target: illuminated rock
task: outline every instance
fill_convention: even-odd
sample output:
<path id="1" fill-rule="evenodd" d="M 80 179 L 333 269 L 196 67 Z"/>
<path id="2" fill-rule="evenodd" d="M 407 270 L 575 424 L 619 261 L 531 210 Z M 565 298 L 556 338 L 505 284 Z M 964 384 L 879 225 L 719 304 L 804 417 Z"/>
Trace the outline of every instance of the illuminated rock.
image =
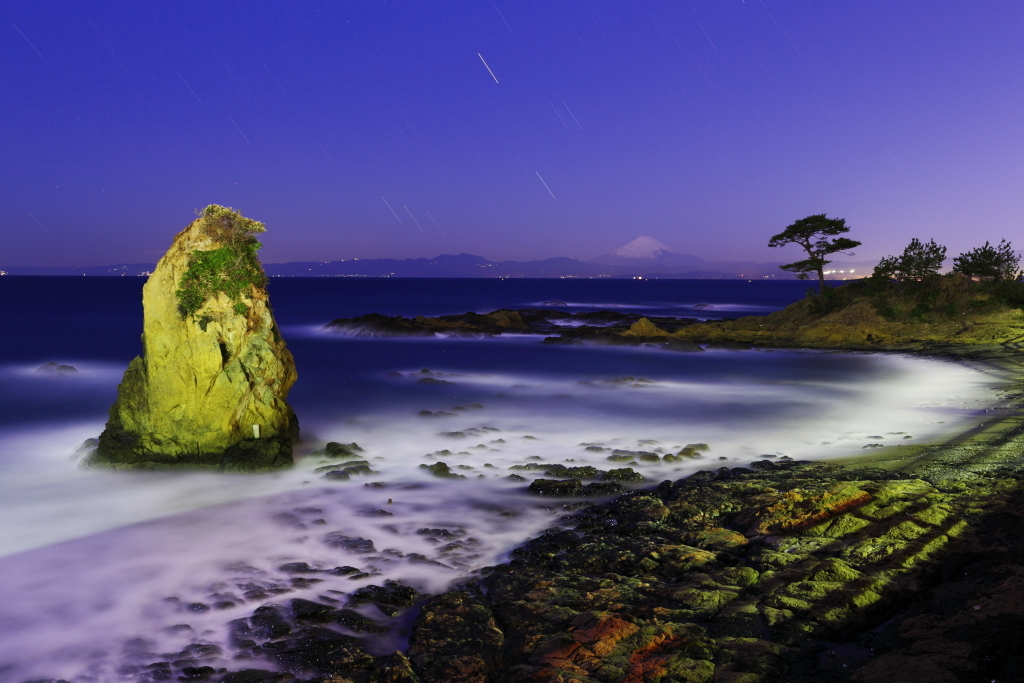
<path id="1" fill-rule="evenodd" d="M 265 276 L 255 253 L 261 247 L 255 236 L 264 226 L 225 207 L 212 205 L 176 237 L 143 289 L 144 318 L 143 355 L 132 360 L 119 386 L 117 398 L 91 464 L 119 468 L 196 468 L 226 471 L 259 471 L 291 467 L 292 444 L 299 432 L 296 417 L 285 399 L 297 376 L 293 359 L 280 334 L 269 305 Z"/>

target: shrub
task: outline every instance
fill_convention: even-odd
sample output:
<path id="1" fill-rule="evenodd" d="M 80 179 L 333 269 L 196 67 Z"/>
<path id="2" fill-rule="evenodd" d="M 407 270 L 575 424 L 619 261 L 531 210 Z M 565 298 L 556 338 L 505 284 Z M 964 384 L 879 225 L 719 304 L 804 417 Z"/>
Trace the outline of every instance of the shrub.
<path id="1" fill-rule="evenodd" d="M 821 296 L 809 291 L 808 313 L 820 316 L 842 309 L 859 300 L 869 303 L 881 317 L 893 322 L 908 323 L 935 323 L 961 319 L 963 315 L 987 314 L 1002 308 L 1024 308 L 1024 283 L 1007 281 L 995 282 L 973 282 L 963 274 L 955 273 L 950 275 L 930 277 L 922 280 L 895 281 L 874 277 L 852 282 L 839 287 L 825 289 Z"/>
<path id="2" fill-rule="evenodd" d="M 925 245 L 914 237 L 901 256 L 888 256 L 882 259 L 874 270 L 872 277 L 904 281 L 911 280 L 922 280 L 926 278 L 936 276 L 946 259 L 946 247 L 935 243 L 934 238 Z"/>
<path id="3" fill-rule="evenodd" d="M 200 212 L 200 227 L 210 238 L 224 245 L 214 250 L 195 250 L 190 258 L 188 269 L 181 279 L 176 293 L 179 303 L 178 309 L 183 319 L 195 314 L 209 298 L 219 292 L 225 293 L 234 302 L 233 309 L 236 314 L 244 315 L 249 309 L 241 298 L 255 287 L 265 287 L 266 277 L 257 257 L 257 251 L 263 246 L 253 235 L 265 231 L 264 224 L 245 217 L 228 207 L 210 205 Z"/>
<path id="4" fill-rule="evenodd" d="M 1005 281 L 1015 281 L 1021 278 L 1020 263 L 1020 257 L 1014 253 L 1010 242 L 1002 239 L 997 246 L 991 246 L 987 240 L 983 246 L 962 254 L 954 259 L 953 272 L 960 273 L 968 277 L 990 280 L 998 282 Z"/>

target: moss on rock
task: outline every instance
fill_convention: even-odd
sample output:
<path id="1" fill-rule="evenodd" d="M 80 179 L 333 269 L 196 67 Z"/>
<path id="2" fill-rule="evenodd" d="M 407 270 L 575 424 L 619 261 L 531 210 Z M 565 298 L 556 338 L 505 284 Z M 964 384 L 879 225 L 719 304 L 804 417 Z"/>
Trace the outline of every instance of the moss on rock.
<path id="1" fill-rule="evenodd" d="M 298 437 L 298 422 L 286 398 L 297 377 L 294 362 L 280 334 L 271 311 L 262 269 L 255 255 L 259 245 L 251 235 L 264 227 L 228 208 L 212 205 L 176 237 L 143 288 L 144 327 L 142 356 L 131 361 L 118 388 L 118 396 L 90 464 L 118 469 L 196 468 L 238 472 L 274 470 L 292 466 L 292 444 Z"/>

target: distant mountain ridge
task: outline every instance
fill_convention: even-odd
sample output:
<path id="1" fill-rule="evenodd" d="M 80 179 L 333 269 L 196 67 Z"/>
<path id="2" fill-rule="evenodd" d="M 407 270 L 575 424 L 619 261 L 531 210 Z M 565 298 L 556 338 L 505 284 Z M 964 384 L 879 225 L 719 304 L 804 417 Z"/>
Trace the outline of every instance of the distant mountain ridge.
<path id="1" fill-rule="evenodd" d="M 12 266 L 0 267 L 0 273 L 11 275 L 40 275 L 63 276 L 148 276 L 156 267 L 156 263 L 130 263 L 99 266 L 69 267 L 34 266 Z"/>
<path id="2" fill-rule="evenodd" d="M 273 277 L 412 277 L 479 278 L 619 278 L 724 279 L 793 279 L 793 275 L 779 269 L 777 263 L 737 262 L 712 262 L 693 255 L 680 253 L 654 238 L 642 236 L 612 252 L 586 261 L 564 257 L 532 261 L 494 261 L 472 254 L 443 254 L 431 259 L 352 259 L 321 262 L 263 263 L 267 275 Z M 155 269 L 155 264 L 133 263 L 104 266 L 76 267 L 11 267 L 2 269 L 9 275 L 122 276 L 147 275 Z M 836 264 L 834 268 L 846 271 L 833 276 L 840 279 L 853 272 L 844 266 L 856 266 L 855 278 L 868 273 L 873 264 Z"/>
<path id="3" fill-rule="evenodd" d="M 748 264 L 716 263 L 709 262 L 673 265 L 660 260 L 636 265 L 607 265 L 560 257 L 536 261 L 492 261 L 480 256 L 465 253 L 457 255 L 443 254 L 431 259 L 355 259 L 321 262 L 263 263 L 264 269 L 269 277 L 408 277 L 487 278 L 562 278 L 566 277 L 597 278 L 661 277 L 689 279 L 721 279 L 770 276 L 777 279 L 791 279 L 788 274 L 777 270 L 776 264 L 749 264 L 756 267 L 742 268 Z M 10 267 L 2 269 L 9 275 L 106 276 L 144 276 L 153 271 L 156 264 L 116 264 L 108 266 L 70 267 Z"/>
<path id="4" fill-rule="evenodd" d="M 722 265 L 703 262 L 710 268 L 694 264 L 683 267 L 657 262 L 634 266 L 601 264 L 560 257 L 536 261 L 507 261 L 495 262 L 479 256 L 465 253 L 456 255 L 444 254 L 432 259 L 365 259 L 325 262 L 295 262 L 263 265 L 269 276 L 355 276 L 378 277 L 486 277 L 553 278 L 573 277 L 588 278 L 619 278 L 657 276 L 693 279 L 710 279 L 776 275 L 777 267 L 773 264 L 762 265 L 757 276 L 742 269 L 712 267 Z"/>

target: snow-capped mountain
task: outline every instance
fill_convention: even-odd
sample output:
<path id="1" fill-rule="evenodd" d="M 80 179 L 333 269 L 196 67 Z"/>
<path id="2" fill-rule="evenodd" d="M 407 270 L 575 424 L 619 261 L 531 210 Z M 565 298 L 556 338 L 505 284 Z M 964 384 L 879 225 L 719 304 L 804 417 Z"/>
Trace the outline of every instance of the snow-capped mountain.
<path id="1" fill-rule="evenodd" d="M 679 252 L 669 247 L 662 242 L 652 237 L 646 236 L 641 236 L 627 244 L 611 252 L 608 256 L 639 259 L 653 259 L 665 254 L 671 254 L 678 255 Z"/>
<path id="2" fill-rule="evenodd" d="M 695 256 L 681 253 L 653 237 L 642 236 L 611 252 L 589 260 L 591 263 L 611 265 L 623 265 L 627 266 L 661 264 L 670 265 L 686 265 L 695 267 L 707 264 L 705 260 Z"/>

